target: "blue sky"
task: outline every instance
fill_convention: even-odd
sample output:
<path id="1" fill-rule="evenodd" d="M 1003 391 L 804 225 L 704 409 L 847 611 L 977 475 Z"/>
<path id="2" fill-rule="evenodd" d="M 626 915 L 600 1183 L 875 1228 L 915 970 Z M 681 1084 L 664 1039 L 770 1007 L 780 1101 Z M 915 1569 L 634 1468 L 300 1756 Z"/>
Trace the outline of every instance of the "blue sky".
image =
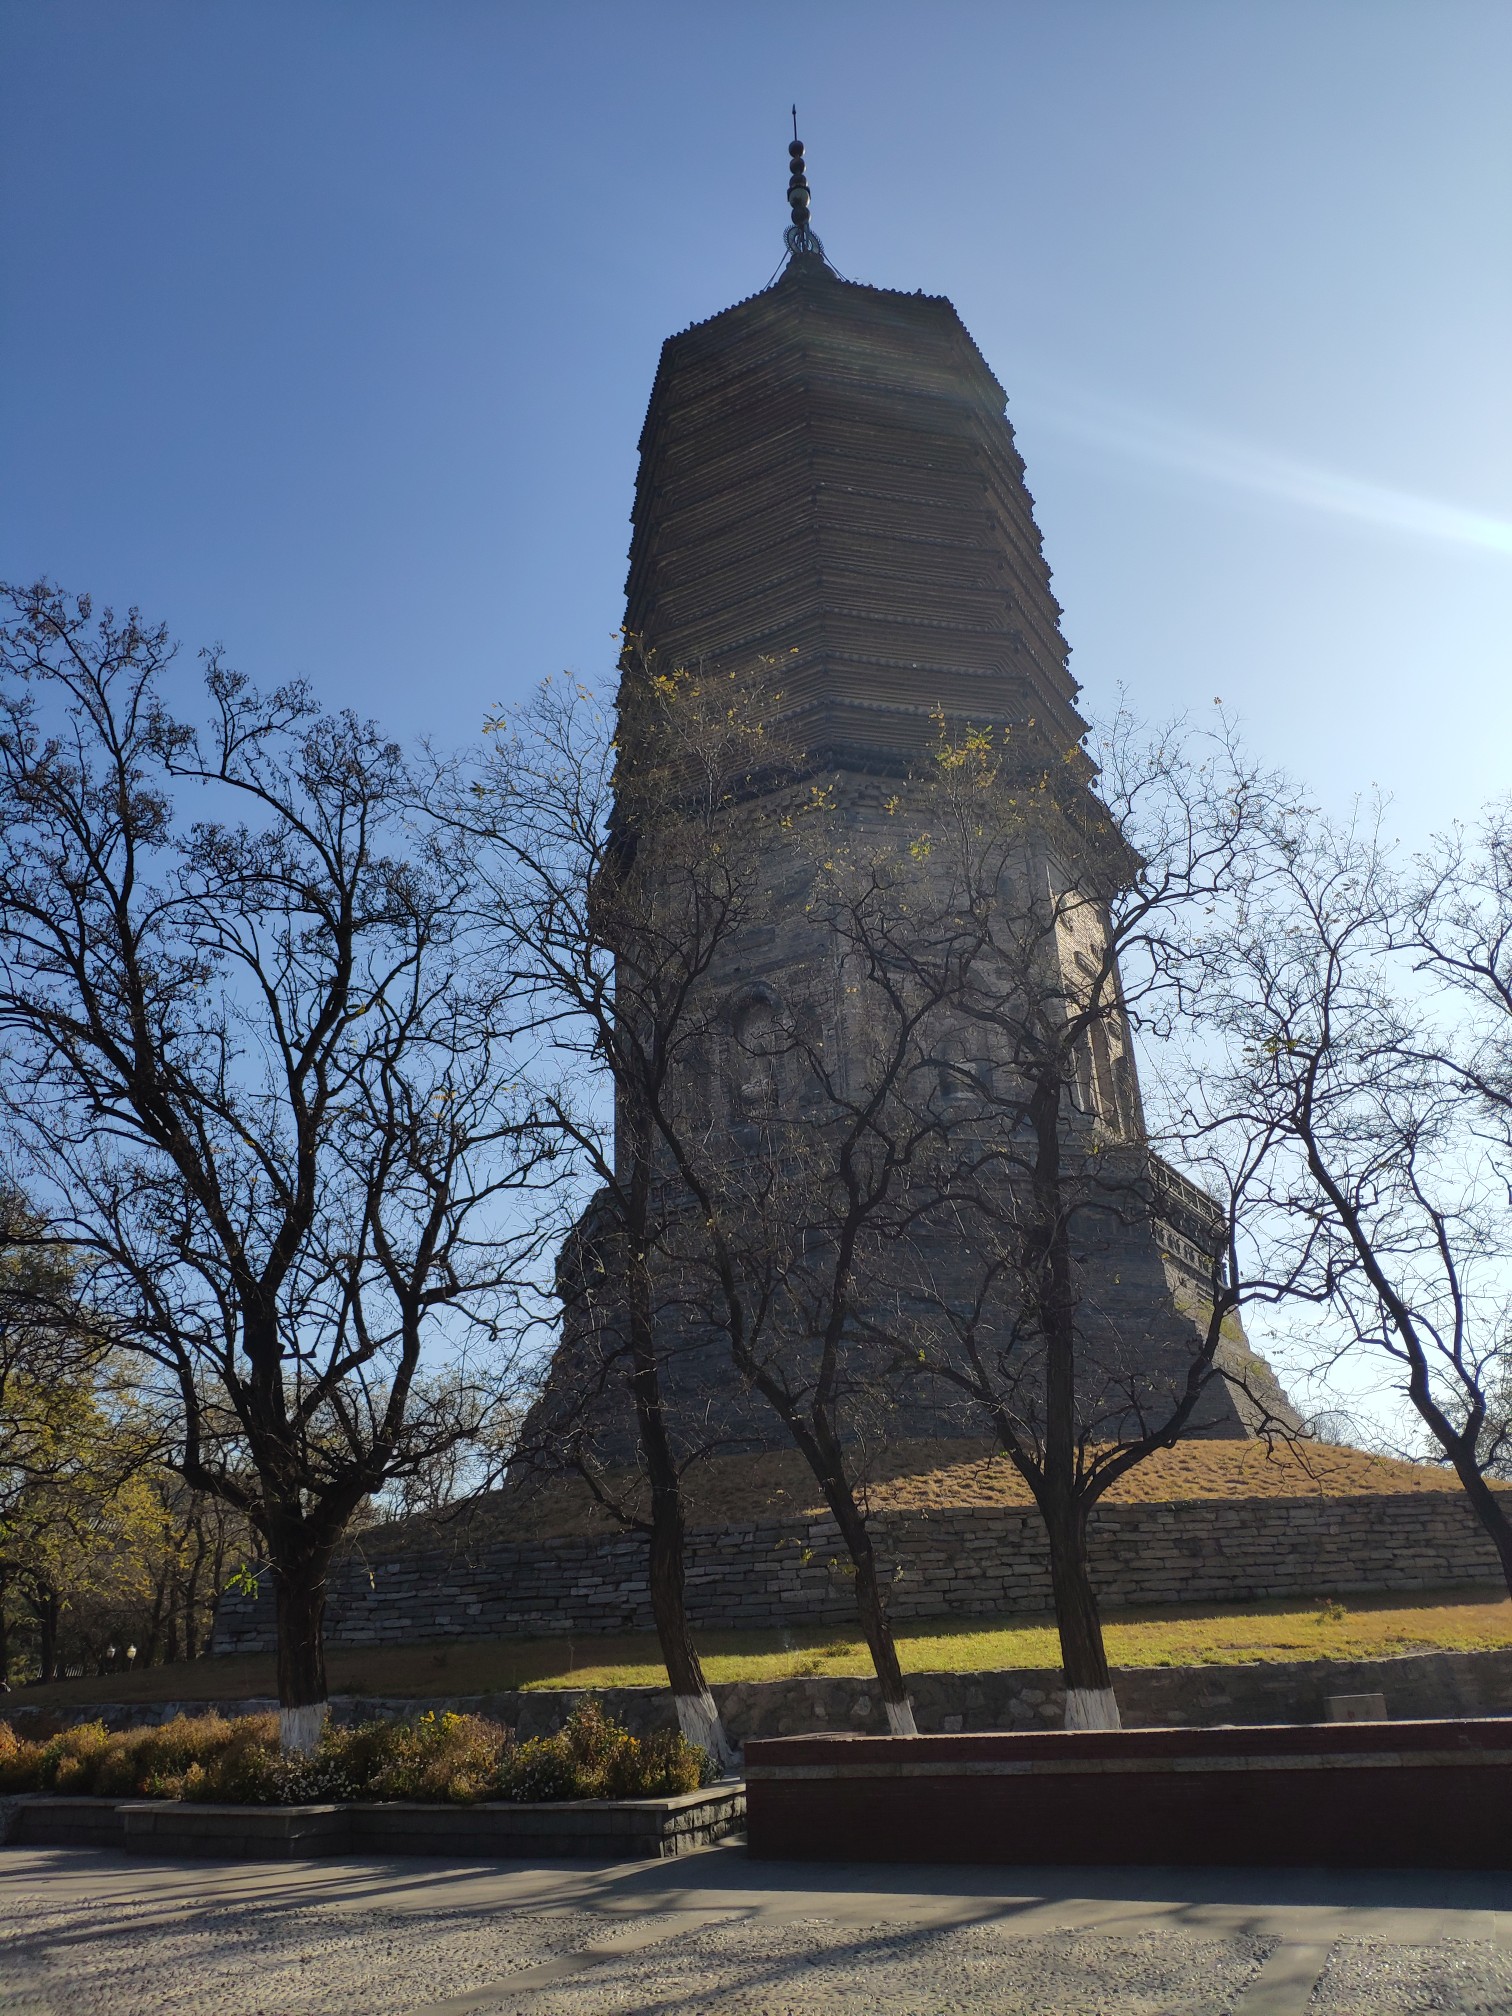
<path id="1" fill-rule="evenodd" d="M 1121 685 L 1148 715 L 1228 703 L 1262 751 L 1288 762 L 1335 804 L 1378 783 L 1413 837 L 1512 785 L 1512 7 L 1469 0 L 1055 0 L 902 4 L 500 4 L 500 0 L 8 0 L 0 7 L 4 297 L 0 344 L 0 573 L 54 578 L 165 617 L 189 648 L 215 639 L 259 679 L 309 673 L 325 695 L 451 745 L 474 734 L 487 708 L 557 668 L 607 669 L 620 610 L 636 439 L 662 336 L 764 285 L 780 258 L 788 103 L 798 99 L 820 232 L 841 271 L 878 284 L 950 294 L 1009 394 L 1088 711 L 1111 706 Z"/>

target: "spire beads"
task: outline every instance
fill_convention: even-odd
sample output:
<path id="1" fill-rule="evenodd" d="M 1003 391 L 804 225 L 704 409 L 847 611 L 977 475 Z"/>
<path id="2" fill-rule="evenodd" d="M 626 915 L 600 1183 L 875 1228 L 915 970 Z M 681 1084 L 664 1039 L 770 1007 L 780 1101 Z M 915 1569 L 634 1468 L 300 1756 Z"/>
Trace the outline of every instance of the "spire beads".
<path id="1" fill-rule="evenodd" d="M 803 142 L 796 140 L 789 145 L 791 172 L 788 193 L 793 225 L 800 230 L 806 228 L 811 200 L 811 194 L 806 180 Z"/>
<path id="2" fill-rule="evenodd" d="M 823 245 L 809 225 L 811 194 L 806 178 L 803 142 L 797 137 L 796 105 L 793 109 L 794 139 L 789 145 L 790 178 L 787 193 L 792 221 L 784 233 L 784 241 L 792 257 L 825 257 Z"/>

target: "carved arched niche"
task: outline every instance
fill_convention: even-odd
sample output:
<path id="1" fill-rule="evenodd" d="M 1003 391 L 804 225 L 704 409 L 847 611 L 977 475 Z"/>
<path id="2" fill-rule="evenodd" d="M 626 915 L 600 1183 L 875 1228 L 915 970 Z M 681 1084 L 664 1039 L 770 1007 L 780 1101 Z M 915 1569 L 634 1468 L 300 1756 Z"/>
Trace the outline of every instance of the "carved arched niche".
<path id="1" fill-rule="evenodd" d="M 766 983 L 756 982 L 741 989 L 730 1002 L 726 1076 L 729 1115 L 732 1131 L 742 1146 L 755 1147 L 761 1130 L 777 1114 L 782 1102 L 782 1059 L 787 1039 L 787 1021 L 781 997 Z"/>

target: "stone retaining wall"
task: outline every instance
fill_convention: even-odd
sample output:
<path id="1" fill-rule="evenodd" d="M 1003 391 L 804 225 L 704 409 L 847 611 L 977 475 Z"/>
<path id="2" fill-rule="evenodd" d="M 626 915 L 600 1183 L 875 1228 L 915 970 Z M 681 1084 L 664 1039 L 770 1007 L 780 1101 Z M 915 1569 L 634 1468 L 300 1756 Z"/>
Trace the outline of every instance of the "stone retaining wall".
<path id="1" fill-rule="evenodd" d="M 1500 1579 L 1496 1553 L 1461 1495 L 1448 1493 L 1112 1504 L 1093 1515 L 1091 1549 L 1096 1578 L 1106 1606 L 1218 1603 L 1265 1598 L 1416 1589 Z M 584 1635 L 651 1628 L 644 1541 L 621 1535 L 520 1542 L 489 1537 L 484 1520 L 469 1528 L 396 1529 L 367 1536 L 332 1574 L 326 1637 L 331 1645 L 379 1645 L 517 1635 Z M 1032 1507 L 879 1515 L 873 1525 L 896 1619 L 1045 1612 L 1051 1601 L 1043 1528 Z M 763 1629 L 854 1621 L 854 1603 L 843 1549 L 832 1520 L 817 1517 L 744 1523 L 690 1534 L 688 1592 L 691 1617 L 705 1628 Z M 256 1597 L 229 1592 L 222 1598 L 212 1645 L 216 1655 L 269 1650 L 275 1641 L 271 1576 L 262 1574 Z"/>
<path id="2" fill-rule="evenodd" d="M 1367 1661 L 1252 1662 L 1240 1665 L 1116 1669 L 1113 1676 L 1125 1726 L 1164 1727 L 1326 1721 L 1329 1696 L 1380 1693 L 1393 1720 L 1512 1716 L 1512 1649 L 1465 1653 L 1433 1652 Z M 1061 1726 L 1065 1701 L 1057 1669 L 1032 1668 L 908 1675 L 918 1726 L 926 1734 Z M 826 1677 L 718 1684 L 712 1688 L 734 1740 L 820 1731 L 885 1734 L 885 1716 L 873 1679 Z M 553 1733 L 584 1695 L 581 1689 L 534 1689 L 481 1695 L 412 1699 L 336 1696 L 330 1708 L 337 1723 L 410 1719 L 427 1711 L 480 1713 L 514 1728 L 522 1738 Z M 66 1709 L 28 1708 L 22 1695 L 5 1702 L 5 1712 L 22 1735 L 38 1737 L 73 1723 L 100 1719 L 111 1729 L 145 1726 L 214 1708 L 227 1715 L 271 1711 L 273 1700 L 91 1704 Z M 596 1689 L 610 1713 L 636 1735 L 673 1724 L 671 1693 L 664 1686 Z"/>

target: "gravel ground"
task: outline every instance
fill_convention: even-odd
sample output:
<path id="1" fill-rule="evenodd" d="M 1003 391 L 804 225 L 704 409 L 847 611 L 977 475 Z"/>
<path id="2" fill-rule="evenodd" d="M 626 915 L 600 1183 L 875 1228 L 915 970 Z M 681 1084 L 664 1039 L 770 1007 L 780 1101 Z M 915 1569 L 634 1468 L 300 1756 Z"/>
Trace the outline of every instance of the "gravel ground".
<path id="1" fill-rule="evenodd" d="M 53 1908 L 43 1896 L 20 1898 L 10 1894 L 0 1935 L 0 1980 L 27 1983 L 35 2008 L 73 2016 L 166 2016 L 173 2012 L 201 2012 L 201 2016 L 392 2016 L 465 1992 L 604 1938 L 604 1919 L 591 1913 L 322 1911 L 297 1907 L 206 1908 L 167 1918 L 153 1904 L 113 1904 L 107 1913 Z M 0 2007 L 7 2015 L 30 2006 L 0 1990 Z"/>
<path id="2" fill-rule="evenodd" d="M 1419 2016 L 1512 2016 L 1512 1878 L 1448 1873 L 847 1870 L 749 1861 L 738 1848 L 717 1848 L 669 1864 L 563 1865 L 315 1862 L 255 1865 L 152 1863 L 94 1851 L 9 1851 L 0 1861 L 0 2016 Z"/>
<path id="3" fill-rule="evenodd" d="M 591 1974 L 488 2004 L 489 2016 L 625 2016 L 642 2011 L 684 2016 L 715 2009 L 719 2016 L 866 2016 L 885 2009 L 892 2016 L 1069 2016 L 1218 2016 L 1233 2009 L 1275 1942 L 1246 1939 L 1213 1942 L 1160 1933 L 1118 1939 L 1087 1933 L 1022 1938 L 988 1925 L 901 1931 L 896 1925 L 842 1926 L 822 1919 L 778 1925 L 747 1919 L 594 1968 Z"/>
<path id="4" fill-rule="evenodd" d="M 1455 2012 L 1455 2016 L 1506 2016 L 1512 2009 L 1512 1951 L 1476 1942 L 1454 1941 L 1428 1948 L 1345 1939 L 1335 1945 L 1307 2008 L 1308 2016 L 1410 2016 L 1419 2016 L 1419 2012 Z"/>

